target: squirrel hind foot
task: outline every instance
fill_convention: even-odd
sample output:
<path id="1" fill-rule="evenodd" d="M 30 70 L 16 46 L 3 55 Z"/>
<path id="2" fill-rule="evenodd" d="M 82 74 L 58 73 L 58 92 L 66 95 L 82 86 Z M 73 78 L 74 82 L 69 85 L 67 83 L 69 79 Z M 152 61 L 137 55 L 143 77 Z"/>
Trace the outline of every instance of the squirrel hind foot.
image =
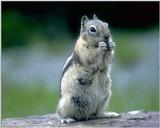
<path id="1" fill-rule="evenodd" d="M 65 119 L 60 119 L 59 124 L 66 124 L 75 122 L 75 120 L 71 118 L 63 118 Z"/>
<path id="2" fill-rule="evenodd" d="M 122 115 L 116 112 L 105 112 L 100 116 L 98 117 L 101 118 L 117 118 L 121 116 Z"/>

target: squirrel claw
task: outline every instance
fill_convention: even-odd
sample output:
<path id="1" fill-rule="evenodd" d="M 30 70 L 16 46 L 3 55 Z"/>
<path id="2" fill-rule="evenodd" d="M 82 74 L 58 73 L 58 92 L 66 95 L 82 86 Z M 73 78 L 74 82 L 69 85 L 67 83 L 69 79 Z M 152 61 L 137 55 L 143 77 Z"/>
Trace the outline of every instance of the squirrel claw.
<path id="1" fill-rule="evenodd" d="M 108 50 L 114 50 L 115 46 L 115 43 L 113 42 L 108 42 L 107 45 Z"/>
<path id="2" fill-rule="evenodd" d="M 60 124 L 72 123 L 76 121 L 75 120 L 70 118 L 66 118 L 68 119 L 61 119 L 59 123 Z"/>

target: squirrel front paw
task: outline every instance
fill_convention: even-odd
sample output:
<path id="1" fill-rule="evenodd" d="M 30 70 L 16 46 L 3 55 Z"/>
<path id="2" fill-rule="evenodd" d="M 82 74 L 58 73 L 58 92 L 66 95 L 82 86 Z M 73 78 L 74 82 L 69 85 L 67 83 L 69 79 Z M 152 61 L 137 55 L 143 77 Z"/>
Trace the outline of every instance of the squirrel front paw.
<path id="1" fill-rule="evenodd" d="M 103 51 L 103 50 L 107 50 L 107 44 L 104 42 L 99 42 L 98 44 L 98 48 Z"/>
<path id="2" fill-rule="evenodd" d="M 110 51 L 115 49 L 115 42 L 114 42 L 110 41 L 112 42 L 107 42 L 107 49 L 110 50 Z"/>

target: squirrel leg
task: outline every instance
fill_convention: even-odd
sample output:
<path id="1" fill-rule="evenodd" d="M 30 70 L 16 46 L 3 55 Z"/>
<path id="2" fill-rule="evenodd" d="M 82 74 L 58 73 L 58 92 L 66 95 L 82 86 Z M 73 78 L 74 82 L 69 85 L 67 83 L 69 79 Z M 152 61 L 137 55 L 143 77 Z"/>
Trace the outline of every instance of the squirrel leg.
<path id="1" fill-rule="evenodd" d="M 98 106 L 98 111 L 97 109 L 98 114 L 97 118 L 113 118 L 120 117 L 120 114 L 115 112 L 104 112 L 105 105 L 106 107 L 109 101 L 111 96 L 111 91 L 109 91 L 108 94 L 104 100 L 101 104 L 101 105 Z"/>
<path id="2" fill-rule="evenodd" d="M 73 112 L 72 114 L 73 110 L 73 104 L 71 104 L 69 99 L 65 97 L 63 97 L 62 99 L 61 97 L 58 107 L 58 112 L 57 110 L 59 117 L 59 123 L 61 124 L 74 122 L 76 120 L 72 119 Z"/>

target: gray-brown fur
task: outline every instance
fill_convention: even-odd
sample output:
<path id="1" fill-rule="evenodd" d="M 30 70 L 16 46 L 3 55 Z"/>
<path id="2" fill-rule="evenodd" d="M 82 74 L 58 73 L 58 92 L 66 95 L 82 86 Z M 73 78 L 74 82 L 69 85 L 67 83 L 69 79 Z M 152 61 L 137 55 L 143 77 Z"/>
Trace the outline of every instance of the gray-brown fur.
<path id="1" fill-rule="evenodd" d="M 72 54 L 65 65 L 63 69 L 61 80 L 61 98 L 59 102 L 57 111 L 63 121 L 70 122 L 74 120 L 85 120 L 102 117 L 104 116 L 103 112 L 106 105 L 109 101 L 111 95 L 111 91 L 110 89 L 111 85 L 110 70 L 111 62 L 114 52 L 115 44 L 112 40 L 110 30 L 109 32 L 108 24 L 100 20 L 94 14 L 93 19 L 89 20 L 87 16 L 83 16 L 81 20 L 81 31 Z"/>

